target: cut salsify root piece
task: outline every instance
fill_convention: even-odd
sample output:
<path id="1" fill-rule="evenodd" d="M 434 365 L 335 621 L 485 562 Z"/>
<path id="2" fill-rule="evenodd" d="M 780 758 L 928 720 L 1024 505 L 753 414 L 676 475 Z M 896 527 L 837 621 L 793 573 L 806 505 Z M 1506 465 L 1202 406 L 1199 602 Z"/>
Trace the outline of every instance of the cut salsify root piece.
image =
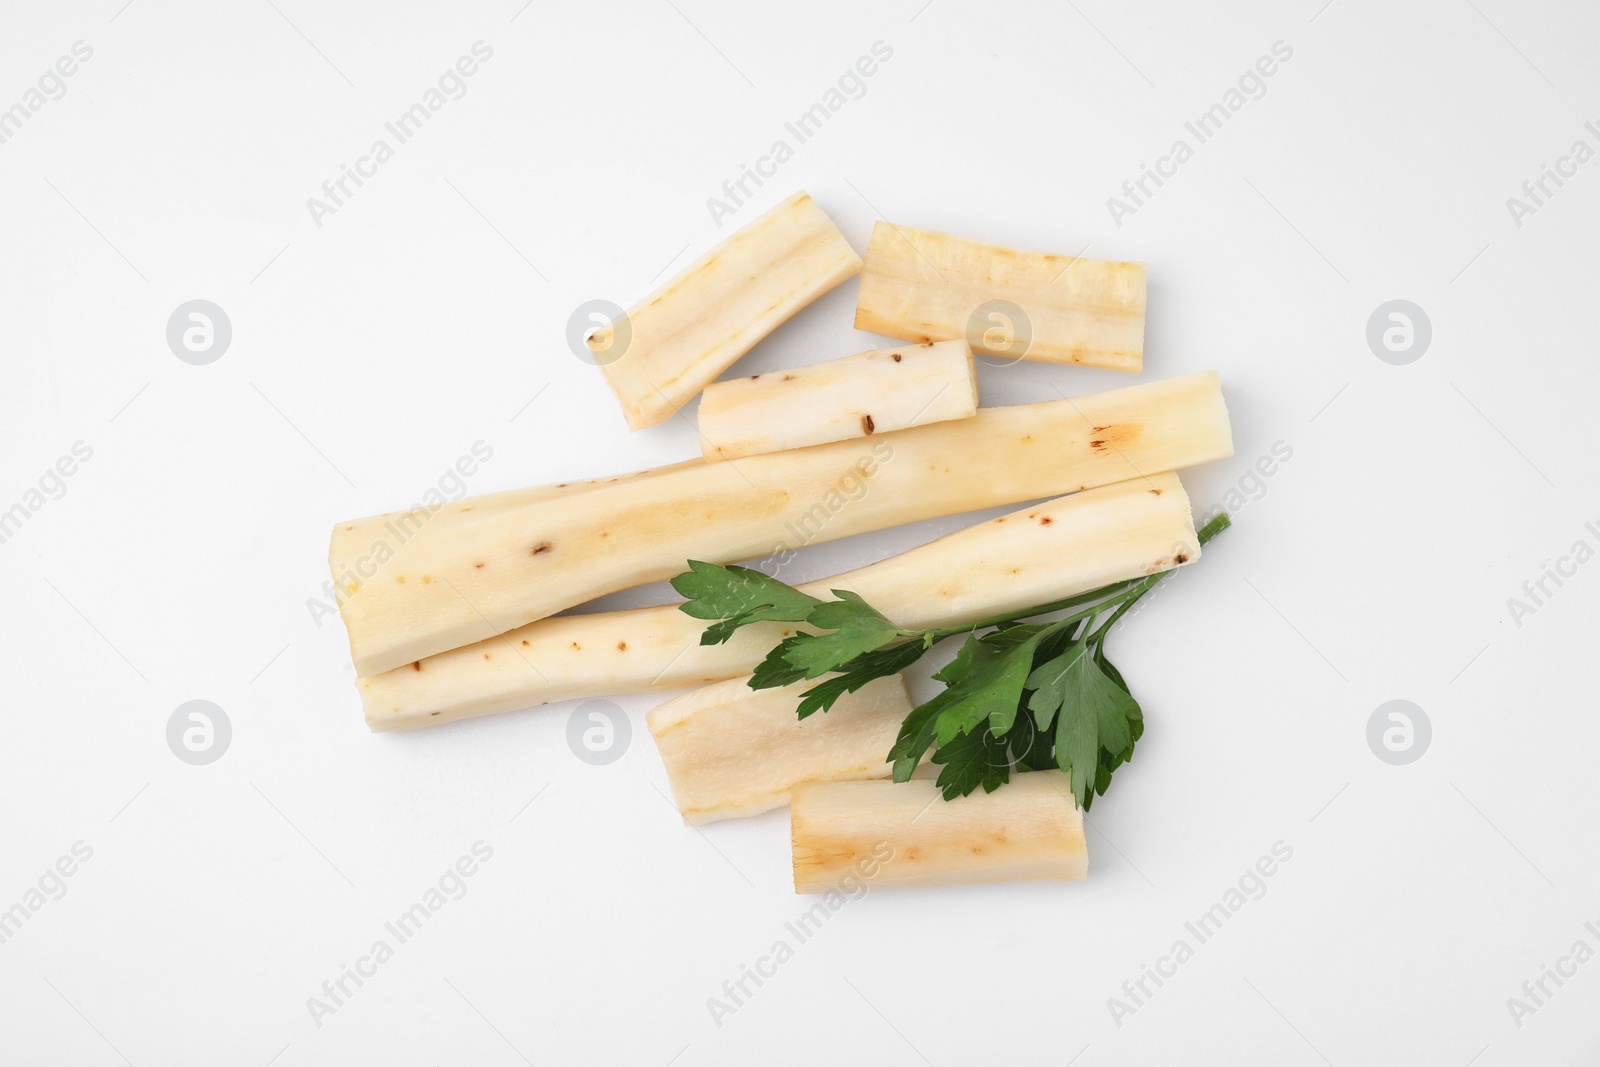
<path id="1" fill-rule="evenodd" d="M 408 541 L 436 517 L 457 529 L 500 521 L 504 516 L 530 504 L 556 499 L 569 499 L 584 491 L 627 482 L 636 483 L 703 463 L 697 459 L 606 478 L 584 479 L 491 493 L 454 501 L 423 502 L 408 510 L 380 514 L 337 524 L 330 537 L 329 564 L 339 602 L 359 590 L 366 580 L 375 577 Z"/>
<path id="2" fill-rule="evenodd" d="M 833 588 L 854 590 L 901 626 L 911 628 L 960 625 L 1171 568 L 1197 559 L 1200 553 L 1186 495 L 1176 474 L 1163 473 L 1073 494 L 963 529 L 863 568 L 799 586 L 802 591 L 824 599 Z M 369 727 L 376 731 L 407 729 L 568 699 L 677 688 L 749 674 L 781 639 L 795 633 L 795 624 L 767 622 L 742 626 L 725 645 L 700 645 L 706 623 L 684 614 L 675 604 L 656 607 L 545 619 L 500 636 L 356 681 Z"/>
<path id="3" fill-rule="evenodd" d="M 791 800 L 791 836 L 795 890 L 799 894 L 858 889 L 863 882 L 870 888 L 951 885 L 989 882 L 1081 880 L 1086 877 L 1088 863 L 1082 816 L 1073 799 L 1068 778 L 1057 769 L 1014 774 L 1007 785 L 991 793 L 976 793 L 944 802 L 934 781 L 919 778 L 901 784 L 883 780 L 816 782 L 796 787 Z"/>
<path id="4" fill-rule="evenodd" d="M 960 420 L 722 463 L 692 463 L 572 493 L 519 502 L 503 493 L 492 497 L 493 513 L 479 517 L 472 497 L 440 511 L 366 574 L 340 605 L 358 675 L 373 675 L 493 637 L 593 598 L 678 574 L 690 557 L 716 562 L 749 559 L 887 527 L 1102 485 L 1229 456 L 1232 450 L 1228 420 L 1216 374 L 1205 373 L 1070 399 L 988 410 Z M 334 556 L 343 555 L 339 537 L 346 522 L 335 530 Z"/>
<path id="5" fill-rule="evenodd" d="M 965 338 L 976 351 L 1003 358 L 1081 364 L 1137 373 L 1142 368 L 1147 271 L 1143 264 L 1020 251 L 937 232 L 877 222 L 872 233 L 861 278 L 855 328 L 913 342 Z"/>
<path id="6" fill-rule="evenodd" d="M 902 720 L 913 709 L 902 676 L 896 675 L 873 680 L 856 692 L 842 695 L 829 712 L 799 719 L 795 710 L 801 694 L 816 682 L 804 682 L 775 689 L 751 690 L 747 678 L 736 678 L 699 688 L 659 705 L 648 714 L 647 721 L 665 765 L 677 803 L 686 822 L 693 824 L 754 815 L 786 805 L 793 787 L 811 781 L 888 777 L 892 768 L 884 756 L 893 745 Z"/>
<path id="7" fill-rule="evenodd" d="M 803 190 L 726 240 L 628 311 L 624 322 L 607 325 L 585 339 L 623 408 L 629 428 L 635 430 L 663 423 L 743 355 L 795 313 L 861 270 L 861 259 L 826 215 Z"/>
<path id="8" fill-rule="evenodd" d="M 972 350 L 963 339 L 873 350 L 826 362 L 714 383 L 702 393 L 698 423 L 705 460 L 713 461 L 868 436 L 931 423 L 971 417 L 977 412 L 978 390 Z"/>

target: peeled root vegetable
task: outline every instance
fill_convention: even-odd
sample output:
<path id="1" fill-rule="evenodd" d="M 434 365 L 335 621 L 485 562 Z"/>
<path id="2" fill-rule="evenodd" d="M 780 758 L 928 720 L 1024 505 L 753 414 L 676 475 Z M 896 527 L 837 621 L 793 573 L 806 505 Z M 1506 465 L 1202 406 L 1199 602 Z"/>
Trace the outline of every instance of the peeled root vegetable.
<path id="1" fill-rule="evenodd" d="M 695 824 L 759 814 L 788 804 L 791 789 L 804 782 L 887 777 L 893 768 L 885 759 L 903 719 L 913 708 L 901 675 L 878 679 L 840 698 L 829 711 L 798 719 L 795 709 L 802 693 L 821 679 L 773 689 L 750 690 L 747 678 L 735 678 L 690 691 L 652 709 L 647 718 L 685 822 Z"/>
<path id="2" fill-rule="evenodd" d="M 587 339 L 633 430 L 663 423 L 744 354 L 795 313 L 860 270 L 862 261 L 827 215 L 802 190 L 733 235 L 628 311 L 625 326 L 608 325 Z"/>
<path id="3" fill-rule="evenodd" d="M 704 459 L 713 461 L 856 438 L 975 415 L 979 401 L 972 351 L 964 340 L 873 350 L 822 363 L 714 383 L 702 393 L 698 423 Z"/>
<path id="4" fill-rule="evenodd" d="M 999 357 L 1079 364 L 1135 372 L 1142 368 L 1147 269 L 1141 264 L 1020 251 L 938 232 L 880 222 L 875 225 L 862 272 L 855 328 L 913 342 L 966 338 L 975 350 Z"/>
<path id="5" fill-rule="evenodd" d="M 955 626 L 1164 570 L 1198 558 L 1200 552 L 1184 490 L 1176 474 L 1164 473 L 1073 494 L 975 525 L 865 567 L 800 586 L 806 593 L 823 598 L 834 588 L 853 589 L 903 627 Z M 742 627 L 726 645 L 700 645 L 705 624 L 668 605 L 656 607 L 546 619 L 491 639 L 356 681 L 369 727 L 374 730 L 406 729 L 567 699 L 676 688 L 749 674 L 773 646 L 796 631 L 792 623 L 760 623 Z"/>
<path id="6" fill-rule="evenodd" d="M 877 435 L 869 441 L 844 441 L 719 463 L 691 463 L 575 493 L 515 503 L 498 493 L 494 513 L 480 518 L 470 497 L 435 515 L 340 604 L 357 673 L 367 677 L 484 640 L 608 593 L 673 576 L 692 558 L 720 563 L 755 558 L 849 535 L 961 512 L 1035 499 L 1166 471 L 1231 455 L 1230 429 L 1216 374 L 1205 373 L 1065 400 L 981 410 L 973 417 Z"/>
<path id="7" fill-rule="evenodd" d="M 503 517 L 533 503 L 557 499 L 568 499 L 592 489 L 629 482 L 636 483 L 702 464 L 702 460 L 694 459 L 670 465 L 602 478 L 584 479 L 497 492 L 351 520 L 336 525 L 330 539 L 329 562 L 339 600 L 358 591 L 367 580 L 375 577 L 422 527 L 436 519 L 456 530 L 502 521 Z"/>
<path id="8" fill-rule="evenodd" d="M 1068 777 L 1059 770 L 1014 773 L 1008 783 L 992 793 L 977 792 L 945 802 L 935 782 L 922 778 L 898 784 L 887 780 L 819 782 L 796 787 L 791 803 L 791 832 L 795 889 L 798 894 L 850 889 L 850 878 L 874 888 L 950 885 L 990 882 L 1083 880 L 1087 873 L 1087 852 L 1081 813 L 1073 800 Z"/>

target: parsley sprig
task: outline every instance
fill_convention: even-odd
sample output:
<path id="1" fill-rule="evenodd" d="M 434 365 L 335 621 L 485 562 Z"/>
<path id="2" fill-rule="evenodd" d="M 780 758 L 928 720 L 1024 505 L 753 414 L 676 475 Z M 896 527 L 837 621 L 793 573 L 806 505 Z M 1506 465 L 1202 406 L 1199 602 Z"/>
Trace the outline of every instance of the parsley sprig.
<path id="1" fill-rule="evenodd" d="M 817 632 L 799 632 L 776 645 L 752 674 L 751 689 L 772 688 L 832 675 L 804 692 L 796 709 L 800 719 L 831 708 L 841 695 L 909 667 L 941 640 L 966 635 L 956 656 L 932 676 L 946 688 L 907 714 L 889 756 L 895 781 L 905 782 L 932 748 L 931 762 L 941 767 L 937 781 L 945 800 L 1004 785 L 1014 768 L 1034 770 L 1058 767 L 1068 774 L 1076 801 L 1086 811 L 1096 795 L 1104 795 L 1115 770 L 1128 761 L 1144 727 L 1141 708 L 1103 648 L 1109 630 L 1169 572 L 1119 582 L 1079 595 L 953 627 L 921 629 L 901 628 L 851 590 L 832 590 L 835 600 L 821 600 L 752 569 L 694 561 L 671 584 L 686 600 L 680 610 L 708 622 L 701 644 L 725 644 L 742 625 L 766 621 L 805 623 Z M 1197 534 L 1202 546 L 1231 524 L 1227 513 L 1218 513 Z M 1064 611 L 1069 613 L 1052 621 L 1024 622 Z"/>

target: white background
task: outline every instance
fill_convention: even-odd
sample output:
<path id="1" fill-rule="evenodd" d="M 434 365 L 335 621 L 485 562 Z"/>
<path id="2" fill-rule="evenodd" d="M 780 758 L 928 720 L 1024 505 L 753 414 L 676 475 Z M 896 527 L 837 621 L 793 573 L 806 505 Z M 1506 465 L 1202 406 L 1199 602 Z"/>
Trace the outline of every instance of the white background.
<path id="1" fill-rule="evenodd" d="M 1590 163 L 1518 228 L 1505 202 L 1600 118 L 1592 6 L 1479 0 L 1186 4 L 824 3 L 794 10 L 723 0 L 423 4 L 8 3 L 0 39 L 0 107 L 9 107 L 80 39 L 94 55 L 0 151 L 5 222 L 0 272 L 0 510 L 12 506 L 80 439 L 94 455 L 0 550 L 5 727 L 0 756 L 0 909 L 18 902 L 78 840 L 94 854 L 0 951 L 0 1062 L 84 1064 L 814 1063 L 829 1054 L 890 1063 L 1580 1063 L 1600 1044 L 1600 963 L 1586 964 L 1518 1027 L 1506 1001 L 1599 924 L 1594 638 L 1600 564 L 1588 564 L 1519 628 L 1506 603 L 1600 519 L 1593 454 L 1595 235 L 1600 163 Z M 567 704 L 393 737 L 364 729 L 341 624 L 312 618 L 333 522 L 413 503 L 479 439 L 494 449 L 472 492 L 633 470 L 698 452 L 686 419 L 630 436 L 597 372 L 566 349 L 567 315 L 597 296 L 624 303 L 796 188 L 807 188 L 861 251 L 876 217 L 1027 247 L 1150 263 L 1149 339 L 1142 379 L 1064 367 L 984 368 L 985 401 L 1010 404 L 1216 367 L 1232 410 L 1237 455 L 1184 476 L 1197 506 L 1252 488 L 1232 530 L 1112 641 L 1149 722 L 1136 759 L 1093 813 L 1087 883 L 874 893 L 845 907 L 720 1028 L 706 1005 L 810 903 L 791 894 L 786 813 L 694 831 L 679 822 L 641 716 L 658 697 L 620 697 L 636 728 L 623 759 L 592 768 L 566 747 Z M 306 1003 L 480 839 L 494 855 L 429 925 L 319 1028 Z M 366 186 L 317 227 L 305 204 L 480 39 L 494 56 Z M 1105 204 L 1279 40 L 1294 52 L 1252 100 L 1120 229 Z M 894 55 L 721 230 L 705 205 L 881 39 Z M 1136 1013 L 1115 1023 L 1107 1004 L 1280 839 L 1294 858 Z M 876 343 L 851 329 L 854 280 L 804 312 L 738 366 L 742 373 L 835 357 Z M 1433 322 L 1432 347 L 1409 367 L 1381 363 L 1364 339 L 1369 314 L 1394 297 L 1417 302 Z M 172 309 L 201 297 L 227 310 L 234 341 L 211 366 L 180 363 L 163 336 Z M 189 767 L 167 749 L 167 717 L 190 698 L 224 707 L 234 739 L 218 763 Z M 1420 762 L 1390 767 L 1367 748 L 1368 716 L 1396 697 L 1426 709 L 1434 739 Z M 823 576 L 964 524 L 957 518 L 808 550 L 785 577 Z M 1281 440 L 1294 454 L 1257 490 L 1247 472 Z"/>

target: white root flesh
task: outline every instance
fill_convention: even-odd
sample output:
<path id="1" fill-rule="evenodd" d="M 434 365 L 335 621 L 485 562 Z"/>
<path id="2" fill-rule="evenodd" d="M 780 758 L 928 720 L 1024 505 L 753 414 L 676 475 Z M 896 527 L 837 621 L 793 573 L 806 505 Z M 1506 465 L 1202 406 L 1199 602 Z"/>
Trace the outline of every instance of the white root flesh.
<path id="1" fill-rule="evenodd" d="M 664 422 L 754 346 L 802 308 L 860 271 L 862 260 L 828 217 L 803 190 L 728 238 L 628 311 L 625 326 L 613 323 L 596 331 L 586 340 L 621 405 L 630 429 L 637 430 Z"/>
<path id="2" fill-rule="evenodd" d="M 926 519 L 1070 492 L 1226 457 L 1232 452 L 1228 419 L 1216 374 L 1204 373 L 1066 400 L 979 411 L 975 417 L 723 463 L 697 462 L 564 495 L 519 502 L 500 493 L 490 514 L 480 516 L 471 497 L 439 512 L 402 544 L 374 577 L 358 584 L 340 603 L 358 675 L 374 675 L 494 637 L 602 595 L 673 576 L 692 558 L 721 563 L 761 557 L 820 542 Z M 333 556 L 341 550 L 337 528 Z"/>
<path id="3" fill-rule="evenodd" d="M 1142 370 L 1147 269 L 1139 263 L 1106 261 L 1016 250 L 937 232 L 879 222 L 875 225 L 862 271 L 855 328 L 914 342 L 965 338 L 975 350 L 997 357 L 1080 364 L 1133 372 Z"/>
<path id="4" fill-rule="evenodd" d="M 903 719 L 913 708 L 900 674 L 871 681 L 856 692 L 842 695 L 830 710 L 799 719 L 795 710 L 802 694 L 821 679 L 765 690 L 750 690 L 746 676 L 692 690 L 652 709 L 646 720 L 665 764 L 676 800 L 685 821 L 694 824 L 754 815 L 787 805 L 792 788 L 804 782 L 887 777 L 893 768 L 885 761 Z"/>
<path id="5" fill-rule="evenodd" d="M 1186 494 L 1175 474 L 1163 473 L 1073 494 L 975 525 L 854 571 L 799 586 L 808 593 L 825 599 L 834 588 L 853 589 L 898 624 L 910 628 L 963 625 L 1181 565 L 1200 554 Z M 759 623 L 740 628 L 726 645 L 700 645 L 705 623 L 681 612 L 675 604 L 656 607 L 545 619 L 495 638 L 356 681 L 369 727 L 374 730 L 407 729 L 568 699 L 677 688 L 748 675 L 776 643 L 795 632 L 794 623 Z"/>
<path id="6" fill-rule="evenodd" d="M 714 461 L 869 436 L 947 420 L 969 418 L 977 412 L 978 390 L 972 351 L 964 340 L 865 351 L 837 360 L 714 383 L 701 394 L 698 423 L 705 460 Z"/>
<path id="7" fill-rule="evenodd" d="M 437 518 L 456 529 L 502 521 L 505 516 L 536 502 L 567 498 L 603 486 L 642 481 L 702 464 L 697 459 L 616 476 L 579 480 L 485 494 L 451 502 L 443 502 L 341 522 L 334 528 L 330 540 L 329 562 L 338 601 L 358 591 L 368 581 L 391 573 L 392 558 L 422 527 Z"/>
<path id="8" fill-rule="evenodd" d="M 881 780 L 807 783 L 794 789 L 791 808 L 791 838 L 795 890 L 800 894 L 888 887 L 917 887 L 1015 881 L 1074 881 L 1086 878 L 1088 862 L 1082 816 L 1071 794 L 1069 779 L 1059 770 L 1014 773 L 1008 783 L 992 793 L 977 792 L 945 802 L 934 780 L 916 779 L 903 783 Z"/>

